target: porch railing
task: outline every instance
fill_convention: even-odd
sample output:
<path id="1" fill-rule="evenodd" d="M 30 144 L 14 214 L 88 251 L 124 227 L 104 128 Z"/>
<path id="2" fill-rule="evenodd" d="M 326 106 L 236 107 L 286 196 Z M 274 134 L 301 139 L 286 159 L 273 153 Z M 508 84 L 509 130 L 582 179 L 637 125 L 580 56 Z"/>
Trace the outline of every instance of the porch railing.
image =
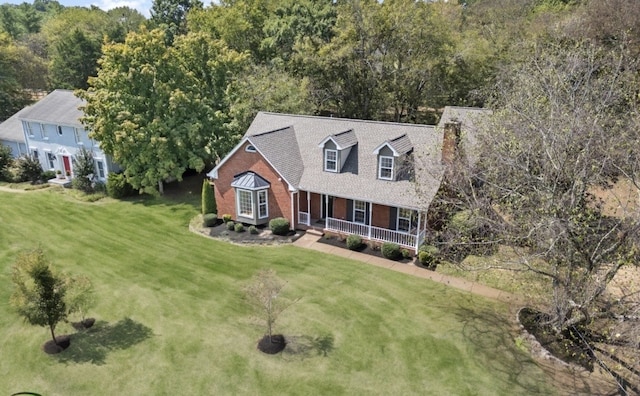
<path id="1" fill-rule="evenodd" d="M 396 231 L 338 219 L 332 218 L 327 218 L 326 225 L 326 230 L 349 234 L 356 234 L 367 239 L 385 242 L 392 242 L 404 247 L 412 248 L 416 249 L 416 239 L 417 237 L 419 242 L 424 236 L 424 232 L 417 233 L 418 235 L 400 232 Z"/>
<path id="2" fill-rule="evenodd" d="M 298 212 L 298 223 L 301 224 L 310 225 L 310 221 L 309 214 L 308 212 Z"/>

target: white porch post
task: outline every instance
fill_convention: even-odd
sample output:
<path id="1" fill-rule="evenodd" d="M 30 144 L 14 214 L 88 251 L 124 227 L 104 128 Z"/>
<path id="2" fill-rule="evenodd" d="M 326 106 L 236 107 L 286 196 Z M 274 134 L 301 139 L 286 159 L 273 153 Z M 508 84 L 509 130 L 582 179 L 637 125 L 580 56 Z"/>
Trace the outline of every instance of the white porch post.
<path id="1" fill-rule="evenodd" d="M 369 202 L 369 210 L 368 229 L 368 239 L 371 239 L 372 221 L 373 203 L 371 202 Z"/>
<path id="2" fill-rule="evenodd" d="M 326 225 L 326 219 L 329 218 L 328 210 L 329 196 L 328 194 L 325 194 L 325 227 Z"/>
<path id="3" fill-rule="evenodd" d="M 295 192 L 291 192 L 291 221 L 292 219 L 291 229 L 295 229 L 296 220 L 294 216 L 295 216 L 294 197 Z"/>
<path id="4" fill-rule="evenodd" d="M 307 225 L 310 226 L 311 214 L 311 210 L 310 201 L 311 203 L 310 196 L 310 192 L 308 191 L 306 191 L 307 201 L 307 206 L 308 218 Z"/>
<path id="5" fill-rule="evenodd" d="M 420 228 L 421 224 L 421 214 L 418 210 L 418 222 L 416 230 L 416 236 L 415 249 L 417 253 L 419 246 L 420 242 L 419 237 L 421 232 Z"/>
<path id="6" fill-rule="evenodd" d="M 300 204 L 299 193 L 298 193 L 296 198 L 298 210 L 298 219 L 299 221 L 300 211 Z"/>

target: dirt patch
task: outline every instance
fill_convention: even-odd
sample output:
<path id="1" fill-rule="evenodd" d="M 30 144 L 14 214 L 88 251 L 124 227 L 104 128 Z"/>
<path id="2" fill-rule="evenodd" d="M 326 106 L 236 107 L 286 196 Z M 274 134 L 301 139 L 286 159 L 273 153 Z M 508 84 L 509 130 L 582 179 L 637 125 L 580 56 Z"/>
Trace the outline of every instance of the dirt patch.
<path id="1" fill-rule="evenodd" d="M 276 354 L 284 350 L 286 346 L 286 342 L 283 335 L 277 334 L 279 335 L 273 335 L 270 337 L 266 334 L 258 343 L 257 348 L 262 352 L 268 354 Z"/>
<path id="2" fill-rule="evenodd" d="M 42 347 L 44 352 L 48 354 L 56 354 L 61 352 L 65 350 L 70 346 L 71 342 L 71 337 L 68 335 L 61 335 L 56 337 L 57 343 L 52 340 L 47 341 Z"/>

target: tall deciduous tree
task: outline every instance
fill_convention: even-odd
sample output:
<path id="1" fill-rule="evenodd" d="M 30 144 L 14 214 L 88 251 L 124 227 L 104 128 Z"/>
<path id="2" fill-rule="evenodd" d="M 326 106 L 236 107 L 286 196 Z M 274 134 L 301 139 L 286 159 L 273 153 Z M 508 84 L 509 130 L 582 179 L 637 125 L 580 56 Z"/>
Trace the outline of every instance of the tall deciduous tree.
<path id="1" fill-rule="evenodd" d="M 101 42 L 89 37 L 79 29 L 74 29 L 69 35 L 57 41 L 55 50 L 53 54 L 50 68 L 51 78 L 51 86 L 55 88 L 76 89 L 86 89 L 88 86 L 88 77 L 96 75 L 97 61 L 101 55 Z"/>
<path id="2" fill-rule="evenodd" d="M 191 34 L 179 37 L 171 48 L 166 46 L 164 32 L 160 30 L 147 31 L 143 29 L 140 33 L 131 33 L 123 44 L 109 44 L 104 47 L 98 76 L 90 81 L 90 89 L 79 93 L 87 102 L 83 121 L 91 131 L 91 136 L 100 142 L 101 148 L 123 167 L 128 182 L 137 189 L 153 191 L 165 180 L 172 178 L 181 180 L 185 169 L 202 170 L 206 162 L 222 156 L 236 143 L 239 137 L 228 132 L 228 107 L 226 92 L 234 70 L 241 67 L 244 57 L 204 34 Z"/>
<path id="3" fill-rule="evenodd" d="M 26 94 L 19 82 L 20 71 L 17 67 L 19 62 L 19 50 L 4 33 L 0 33 L 0 122 L 8 118 L 20 110 L 30 102 L 30 98 Z"/>
<path id="4" fill-rule="evenodd" d="M 165 30 L 165 38 L 170 45 L 176 36 L 186 34 L 187 28 L 186 17 L 190 10 L 198 9 L 202 9 L 203 5 L 201 1 L 197 0 L 154 0 L 152 5 L 150 22 L 152 28 L 159 28 Z"/>
<path id="5" fill-rule="evenodd" d="M 11 297 L 11 303 L 22 317 L 23 316 L 31 325 L 45 326 L 49 328 L 53 341 L 57 344 L 54 330 L 57 324 L 66 318 L 67 312 L 64 298 L 66 290 L 64 280 L 52 272 L 49 261 L 41 249 L 19 255 L 13 267 L 12 279 L 15 289 Z"/>
<path id="6" fill-rule="evenodd" d="M 582 43 L 541 45 L 531 59 L 516 66 L 498 88 L 499 96 L 490 125 L 486 125 L 479 154 L 481 187 L 473 196 L 485 199 L 476 203 L 497 208 L 505 220 L 500 229 L 500 235 L 512 244 L 519 260 L 512 265 L 532 271 L 550 280 L 552 292 L 547 299 L 552 324 L 558 332 L 577 324 L 589 324 L 591 319 L 616 313 L 598 306 L 609 283 L 622 267 L 637 264 L 640 259 L 640 215 L 630 207 L 622 204 L 628 201 L 620 196 L 621 211 L 615 215 L 607 212 L 597 192 L 604 190 L 615 196 L 612 186 L 617 178 L 629 179 L 638 188 L 639 163 L 637 95 L 633 88 L 638 86 L 637 76 L 629 66 L 635 61 L 625 57 L 625 51 L 610 52 Z"/>

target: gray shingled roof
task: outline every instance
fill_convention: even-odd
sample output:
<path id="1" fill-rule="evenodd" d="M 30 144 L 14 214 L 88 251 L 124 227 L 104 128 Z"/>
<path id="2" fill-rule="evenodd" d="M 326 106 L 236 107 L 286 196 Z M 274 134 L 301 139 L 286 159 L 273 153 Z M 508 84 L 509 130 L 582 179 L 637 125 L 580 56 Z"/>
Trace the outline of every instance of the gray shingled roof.
<path id="1" fill-rule="evenodd" d="M 271 164 L 282 176 L 287 182 L 294 186 L 298 185 L 303 171 L 302 160 L 297 142 L 296 134 L 291 124 L 286 126 L 270 130 L 247 137 L 250 142 Z"/>
<path id="2" fill-rule="evenodd" d="M 408 153 L 413 150 L 413 145 L 411 141 L 407 135 L 405 134 L 390 140 L 385 141 L 384 143 L 377 147 L 375 151 L 383 147 L 385 144 L 389 146 L 399 155 L 403 155 Z"/>
<path id="3" fill-rule="evenodd" d="M 20 118 L 24 120 L 59 125 L 83 127 L 79 120 L 84 113 L 78 108 L 86 103 L 83 100 L 75 96 L 72 91 L 59 89 L 52 92 L 38 102 L 27 108 L 21 114 Z"/>
<path id="4" fill-rule="evenodd" d="M 324 139 L 330 138 L 334 141 L 339 149 L 345 149 L 353 146 L 357 144 L 357 138 L 355 133 L 351 128 L 350 130 L 344 131 L 340 133 L 331 135 Z"/>
<path id="5" fill-rule="evenodd" d="M 231 186 L 234 187 L 250 189 L 257 189 L 269 187 L 270 183 L 260 176 L 252 172 L 248 171 L 235 176 Z"/>
<path id="6" fill-rule="evenodd" d="M 461 145 L 470 164 L 475 164 L 478 159 L 477 153 L 478 135 L 478 131 L 482 124 L 492 113 L 491 110 L 480 108 L 462 107 L 446 106 L 437 128 L 442 131 L 446 122 L 456 121 L 461 123 Z"/>
<path id="7" fill-rule="evenodd" d="M 0 140 L 10 141 L 14 142 L 25 143 L 25 138 L 22 125 L 20 118 L 21 115 L 28 107 L 21 110 L 0 124 Z"/>
<path id="8" fill-rule="evenodd" d="M 365 200 L 381 204 L 411 208 L 424 208 L 430 203 L 439 187 L 442 176 L 441 156 L 442 132 L 433 126 L 293 115 L 259 112 L 245 135 L 248 139 L 294 187 L 303 190 L 346 198 Z M 406 140 L 402 138 L 397 143 L 400 148 L 404 147 L 407 140 L 411 143 L 421 171 L 417 173 L 421 194 L 417 197 L 414 183 L 407 181 L 386 181 L 377 179 L 377 156 L 372 152 L 384 142 L 393 140 L 406 134 Z M 323 150 L 317 144 L 327 137 L 351 130 L 358 144 L 353 148 L 341 173 L 323 172 Z"/>

